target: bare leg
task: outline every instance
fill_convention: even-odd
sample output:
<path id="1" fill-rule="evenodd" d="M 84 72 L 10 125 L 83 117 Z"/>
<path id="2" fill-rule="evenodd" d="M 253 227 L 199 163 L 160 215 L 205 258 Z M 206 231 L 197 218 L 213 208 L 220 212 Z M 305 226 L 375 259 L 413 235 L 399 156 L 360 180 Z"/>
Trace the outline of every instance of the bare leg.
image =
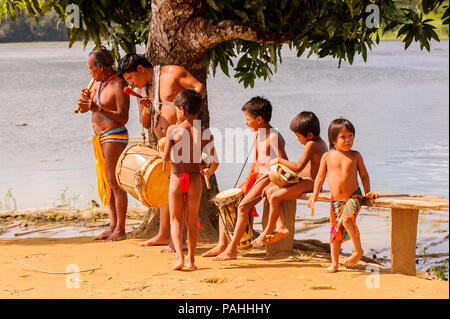
<path id="1" fill-rule="evenodd" d="M 170 219 L 169 206 L 167 205 L 163 207 L 162 206 L 159 210 L 160 216 L 160 221 L 159 230 L 158 234 L 148 240 L 144 242 L 140 242 L 139 245 L 142 246 L 164 245 L 168 245 L 170 242 Z"/>
<path id="2" fill-rule="evenodd" d="M 219 240 L 217 245 L 213 248 L 209 250 L 201 255 L 203 257 L 209 257 L 216 256 L 222 253 L 226 248 L 228 244 L 228 240 L 225 233 L 223 221 L 222 220 L 220 216 L 219 219 Z"/>
<path id="3" fill-rule="evenodd" d="M 176 252 L 176 261 L 172 269 L 177 270 L 184 268 L 184 256 L 182 246 L 182 232 L 181 228 L 185 221 L 184 215 L 185 205 L 182 192 L 179 186 L 179 178 L 175 174 L 171 174 L 170 180 L 169 195 L 170 227 L 171 225 L 171 236 Z"/>
<path id="4" fill-rule="evenodd" d="M 342 242 L 343 241 L 334 240 L 334 241 L 330 243 L 331 249 L 331 258 L 332 262 L 331 264 L 325 271 L 329 273 L 333 273 L 338 271 L 339 259 L 339 254 Z"/>
<path id="5" fill-rule="evenodd" d="M 354 251 L 352 255 L 348 258 L 345 260 L 344 265 L 349 268 L 354 268 L 363 255 L 363 250 L 361 246 L 361 243 L 359 234 L 356 228 L 355 227 L 353 220 L 349 217 L 345 217 L 343 221 L 342 220 L 342 224 L 349 234 L 353 244 Z"/>
<path id="6" fill-rule="evenodd" d="M 260 247 L 264 246 L 267 242 L 267 238 L 266 237 L 268 233 L 267 230 L 267 226 L 260 235 L 259 237 L 254 240 L 253 240 L 251 244 L 255 247 Z M 280 189 L 278 186 L 271 183 L 265 188 L 266 192 L 266 197 L 270 204 L 270 199 L 275 192 Z M 269 215 L 270 217 L 270 212 Z"/>
<path id="7" fill-rule="evenodd" d="M 241 238 L 244 233 L 246 228 L 249 221 L 249 213 L 251 208 L 258 203 L 261 199 L 260 195 L 265 187 L 270 183 L 270 179 L 267 176 L 262 179 L 256 181 L 254 187 L 249 191 L 241 202 L 238 211 L 238 215 L 236 224 L 233 236 L 230 242 L 225 251 L 224 251 L 213 259 L 216 261 L 219 261 L 235 259 L 237 258 L 237 247 Z"/>
<path id="8" fill-rule="evenodd" d="M 198 174 L 191 174 L 190 179 L 190 186 L 188 192 L 187 207 L 188 205 L 186 221 L 188 236 L 188 252 L 187 257 L 185 263 L 185 269 L 190 270 L 196 269 L 195 262 L 195 251 L 197 246 L 198 238 L 198 212 L 199 210 L 202 192 L 202 182 L 201 180 L 202 176 Z"/>
<path id="9" fill-rule="evenodd" d="M 111 198 L 108 210 L 109 210 L 111 223 L 109 229 L 104 233 L 97 237 L 111 241 L 117 241 L 126 239 L 125 224 L 128 200 L 126 192 L 120 189 L 115 176 L 115 170 L 118 159 L 127 145 L 123 143 L 108 142 L 103 144 L 102 145 L 102 150 L 104 155 L 108 181 L 111 189 Z M 103 238 L 109 233 L 111 234 L 107 238 Z"/>
<path id="10" fill-rule="evenodd" d="M 270 208 L 268 224 L 261 235 L 254 241 L 254 247 L 260 247 L 268 243 L 274 243 L 289 235 L 289 231 L 286 227 L 281 212 L 281 205 L 283 201 L 289 200 L 297 198 L 301 194 L 313 190 L 314 182 L 310 180 L 303 180 L 296 184 L 291 186 L 281 188 L 277 186 L 271 188 L 271 192 L 269 198 Z"/>

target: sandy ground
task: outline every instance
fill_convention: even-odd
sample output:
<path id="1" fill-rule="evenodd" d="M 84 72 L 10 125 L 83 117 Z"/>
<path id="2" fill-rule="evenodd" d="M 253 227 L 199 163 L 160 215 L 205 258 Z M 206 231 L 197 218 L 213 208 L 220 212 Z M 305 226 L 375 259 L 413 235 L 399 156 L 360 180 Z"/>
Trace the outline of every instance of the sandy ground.
<path id="1" fill-rule="evenodd" d="M 366 271 L 366 264 L 361 263 L 359 269 L 351 270 L 341 267 L 338 273 L 330 274 L 324 273 L 324 266 L 329 262 L 325 259 L 309 255 L 273 260 L 266 260 L 264 250 L 255 250 L 245 256 L 238 256 L 237 260 L 216 262 L 209 258 L 197 257 L 196 262 L 198 269 L 194 271 L 174 271 L 170 269 L 175 260 L 175 254 L 161 254 L 158 247 L 138 247 L 138 238 L 113 243 L 93 241 L 93 237 L 79 237 L 58 239 L 39 238 L 19 239 L 0 239 L 0 298 L 116 298 L 207 299 L 212 298 L 225 299 L 250 298 L 254 299 L 357 298 L 449 298 L 449 282 L 394 274 L 382 270 L 378 278 Z M 54 272 L 67 272 L 67 265 L 76 265 L 80 271 L 97 268 L 97 270 L 75 274 L 49 274 L 33 270 L 18 262 L 24 263 L 39 270 Z M 197 251 L 198 255 L 212 247 L 211 243 L 200 243 Z"/>

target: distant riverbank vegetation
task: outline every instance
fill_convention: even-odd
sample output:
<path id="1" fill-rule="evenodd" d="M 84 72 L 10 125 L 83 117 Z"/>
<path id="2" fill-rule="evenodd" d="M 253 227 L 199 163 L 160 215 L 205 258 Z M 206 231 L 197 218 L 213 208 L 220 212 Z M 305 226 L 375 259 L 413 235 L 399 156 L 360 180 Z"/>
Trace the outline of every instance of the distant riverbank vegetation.
<path id="1" fill-rule="evenodd" d="M 17 42 L 53 41 L 69 41 L 64 22 L 58 23 L 59 17 L 56 12 L 52 12 L 39 17 L 39 23 L 36 23 L 34 19 L 26 13 L 17 17 L 16 22 L 14 22 L 10 19 L 7 20 L 2 17 L 0 25 L 0 43 Z"/>

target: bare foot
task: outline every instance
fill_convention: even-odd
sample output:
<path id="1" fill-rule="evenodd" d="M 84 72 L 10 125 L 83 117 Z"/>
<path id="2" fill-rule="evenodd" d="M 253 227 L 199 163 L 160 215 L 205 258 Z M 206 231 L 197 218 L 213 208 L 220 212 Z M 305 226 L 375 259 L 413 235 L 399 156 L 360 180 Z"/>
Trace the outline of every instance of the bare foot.
<path id="1" fill-rule="evenodd" d="M 225 251 L 226 247 L 227 246 L 220 246 L 219 245 L 209 250 L 201 255 L 203 257 L 209 257 L 216 256 L 220 254 L 224 251 Z"/>
<path id="2" fill-rule="evenodd" d="M 355 268 L 356 265 L 363 255 L 363 254 L 362 250 L 361 252 L 353 252 L 353 254 L 348 258 L 344 261 L 344 265 L 348 268 Z"/>
<path id="3" fill-rule="evenodd" d="M 286 228 L 282 228 L 284 229 L 276 230 L 272 233 L 266 236 L 267 240 L 267 243 L 274 243 L 289 235 L 289 230 Z"/>
<path id="4" fill-rule="evenodd" d="M 263 246 L 267 244 L 267 240 L 266 235 L 265 233 L 261 233 L 261 235 L 257 238 L 251 242 L 252 246 L 258 248 Z"/>
<path id="5" fill-rule="evenodd" d="M 184 269 L 189 270 L 193 270 L 197 269 L 197 268 L 194 263 L 194 261 L 191 261 L 187 260 L 185 264 L 185 265 Z"/>
<path id="6" fill-rule="evenodd" d="M 175 253 L 175 249 L 174 248 L 171 244 L 167 246 L 161 249 L 160 248 L 160 253 Z"/>
<path id="7" fill-rule="evenodd" d="M 237 253 L 231 253 L 227 251 L 229 250 L 225 250 L 220 254 L 216 256 L 213 260 L 216 261 L 221 261 L 237 259 Z"/>
<path id="8" fill-rule="evenodd" d="M 158 235 L 148 240 L 143 242 L 139 242 L 138 245 L 143 247 L 147 246 L 160 245 L 168 245 L 170 241 L 162 236 L 158 236 Z"/>
<path id="9" fill-rule="evenodd" d="M 99 235 L 94 238 L 94 240 L 106 240 L 114 231 L 115 227 L 113 228 L 109 227 L 111 228 L 109 228 Z"/>
<path id="10" fill-rule="evenodd" d="M 123 229 L 123 231 L 116 230 L 105 240 L 108 241 L 119 241 L 124 240 L 128 237 L 126 237 L 126 233 Z"/>
<path id="11" fill-rule="evenodd" d="M 174 243 L 170 243 L 169 245 L 161 249 L 160 248 L 160 253 L 174 253 L 176 252 L 174 247 L 173 244 Z M 188 247 L 187 243 L 184 243 L 183 246 L 183 251 L 188 249 Z"/>
<path id="12" fill-rule="evenodd" d="M 334 273 L 338 271 L 338 265 L 334 265 L 332 263 L 327 269 L 326 267 L 325 272 L 330 273 Z"/>
<path id="13" fill-rule="evenodd" d="M 174 270 L 181 270 L 184 266 L 184 260 L 180 259 L 182 260 L 178 260 L 177 258 L 177 260 L 172 268 Z"/>

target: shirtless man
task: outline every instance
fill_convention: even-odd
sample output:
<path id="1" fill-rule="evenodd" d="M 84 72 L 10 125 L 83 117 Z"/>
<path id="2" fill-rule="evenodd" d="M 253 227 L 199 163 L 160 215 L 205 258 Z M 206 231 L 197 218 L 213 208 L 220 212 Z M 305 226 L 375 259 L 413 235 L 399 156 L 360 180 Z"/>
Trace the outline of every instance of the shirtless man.
<path id="1" fill-rule="evenodd" d="M 82 90 L 79 99 L 80 113 L 92 112 L 92 124 L 95 134 L 93 138 L 95 157 L 96 155 L 99 194 L 102 204 L 107 205 L 110 218 L 110 224 L 108 229 L 94 239 L 98 240 L 116 241 L 126 239 L 125 224 L 127 205 L 127 194 L 120 189 L 116 180 L 115 173 L 116 164 L 119 157 L 128 144 L 128 132 L 124 125 L 128 122 L 130 98 L 123 91 L 126 84 L 123 78 L 116 73 L 113 68 L 114 60 L 110 53 L 104 49 L 96 49 L 90 53 L 87 59 L 87 65 L 89 73 L 97 82 L 91 91 Z M 88 97 L 83 96 L 86 91 Z"/>
<path id="2" fill-rule="evenodd" d="M 136 87 L 140 90 L 139 94 L 145 98 L 138 100 L 140 115 L 140 121 L 144 128 L 152 129 L 159 141 L 166 136 L 167 128 L 177 122 L 176 108 L 173 102 L 178 93 L 185 89 L 193 89 L 200 93 L 203 100 L 206 96 L 206 89 L 200 82 L 181 66 L 172 65 L 154 66 L 142 55 L 134 54 L 128 54 L 123 57 L 119 63 L 119 73 L 122 74 L 129 85 Z M 158 234 L 152 238 L 139 244 L 142 246 L 163 245 L 170 245 L 160 251 L 163 252 L 175 252 L 170 239 L 170 224 L 169 205 L 160 208 L 160 225 Z M 154 77 L 159 77 L 159 81 L 156 81 Z M 157 91 L 159 88 L 159 96 Z"/>

